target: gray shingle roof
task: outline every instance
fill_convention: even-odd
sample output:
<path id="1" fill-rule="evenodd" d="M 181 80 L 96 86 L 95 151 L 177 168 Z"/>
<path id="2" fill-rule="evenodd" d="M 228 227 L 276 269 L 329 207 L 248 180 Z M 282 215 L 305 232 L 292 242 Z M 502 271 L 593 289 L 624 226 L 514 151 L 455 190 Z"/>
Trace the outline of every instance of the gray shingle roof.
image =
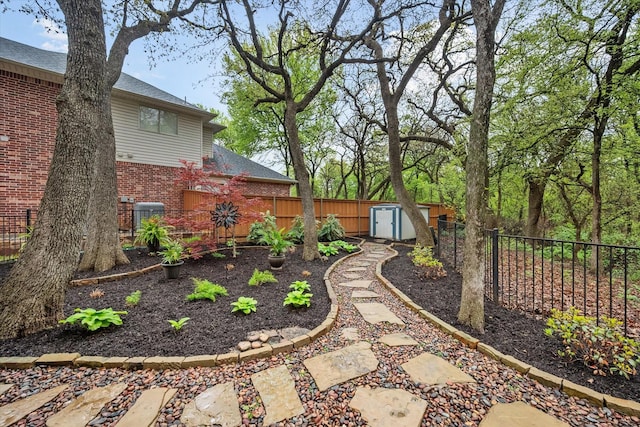
<path id="1" fill-rule="evenodd" d="M 248 177 L 283 182 L 291 184 L 297 182 L 290 178 L 251 160 L 237 154 L 219 145 L 213 144 L 213 152 L 210 158 L 204 160 L 204 168 L 213 171 L 232 176 L 244 174 Z"/>
<path id="2" fill-rule="evenodd" d="M 64 75 L 66 68 L 66 53 L 54 52 L 41 49 L 0 37 L 0 58 L 12 62 L 19 64 L 23 64 L 33 68 L 44 70 L 55 74 Z M 114 88 L 129 93 L 161 101 L 192 110 L 195 114 L 206 115 L 207 112 L 193 105 L 154 86 L 133 77 L 125 73 L 121 73 L 121 76 L 114 86 Z"/>

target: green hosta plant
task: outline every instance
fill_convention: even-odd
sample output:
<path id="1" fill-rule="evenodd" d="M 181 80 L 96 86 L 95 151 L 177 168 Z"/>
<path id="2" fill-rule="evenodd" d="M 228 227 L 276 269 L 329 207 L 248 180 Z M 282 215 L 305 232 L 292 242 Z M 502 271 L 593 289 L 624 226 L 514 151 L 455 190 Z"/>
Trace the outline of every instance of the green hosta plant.
<path id="1" fill-rule="evenodd" d="M 233 306 L 232 312 L 240 311 L 245 314 L 249 314 L 252 312 L 256 312 L 257 306 L 257 300 L 250 297 L 246 297 L 240 296 L 236 302 L 231 303 L 232 308 Z"/>
<path id="2" fill-rule="evenodd" d="M 336 247 L 331 245 L 327 245 L 322 243 L 318 243 L 318 251 L 319 251 L 321 255 L 326 256 L 336 255 L 339 253 L 339 249 Z"/>
<path id="3" fill-rule="evenodd" d="M 318 239 L 322 241 L 333 241 L 338 240 L 344 237 L 345 233 L 344 227 L 340 223 L 335 214 L 329 214 L 318 232 Z"/>
<path id="4" fill-rule="evenodd" d="M 632 338 L 624 336 L 621 329 L 622 323 L 618 319 L 603 317 L 598 325 L 595 317 L 584 316 L 577 308 L 571 307 L 565 312 L 552 308 L 552 315 L 547 321 L 546 335 L 560 337 L 564 346 L 564 350 L 560 350 L 558 354 L 571 360 L 580 360 L 587 366 L 592 369 L 594 374 L 606 375 L 607 371 L 612 374 L 618 374 L 628 379 L 632 375 L 637 375 L 637 367 L 640 362 L 640 343 Z"/>
<path id="5" fill-rule="evenodd" d="M 184 317 L 178 320 L 167 320 L 175 331 L 177 332 L 181 330 L 186 324 L 190 319 L 189 317 Z"/>
<path id="6" fill-rule="evenodd" d="M 267 270 L 263 271 L 259 271 L 258 269 L 254 269 L 254 271 L 248 283 L 251 286 L 257 286 L 268 283 L 277 283 L 278 281 L 271 272 Z"/>
<path id="7" fill-rule="evenodd" d="M 286 297 L 283 304 L 285 306 L 290 305 L 297 308 L 305 306 L 308 307 L 311 305 L 311 297 L 314 295 L 303 290 L 294 290 L 289 292 Z"/>
<path id="8" fill-rule="evenodd" d="M 303 281 L 294 281 L 294 282 L 290 284 L 289 288 L 295 291 L 310 291 L 311 289 L 310 284 L 305 280 Z"/>
<path id="9" fill-rule="evenodd" d="M 195 286 L 194 288 L 194 292 L 186 296 L 187 301 L 192 301 L 204 299 L 208 299 L 214 302 L 218 296 L 227 296 L 228 292 L 226 288 L 218 284 L 215 284 L 208 280 L 192 277 L 192 280 Z"/>
<path id="10" fill-rule="evenodd" d="M 111 308 L 97 310 L 92 308 L 81 309 L 76 307 L 74 314 L 58 322 L 63 323 L 74 324 L 78 322 L 89 331 L 93 331 L 113 325 L 122 325 L 122 320 L 120 316 L 128 314 L 128 311 L 115 311 Z"/>
<path id="11" fill-rule="evenodd" d="M 262 219 L 261 221 L 255 221 L 250 225 L 249 232 L 247 236 L 247 240 L 256 244 L 261 245 L 266 245 L 268 244 L 264 241 L 264 237 L 267 231 L 270 230 L 276 229 L 276 217 L 272 215 L 271 215 L 269 211 L 261 213 Z"/>
<path id="12" fill-rule="evenodd" d="M 286 238 L 290 241 L 296 244 L 302 244 L 304 241 L 304 222 L 301 216 L 297 215 L 292 222 L 292 224 L 289 230 L 286 234 Z"/>
<path id="13" fill-rule="evenodd" d="M 356 252 L 354 251 L 358 250 L 358 246 L 356 245 L 350 244 L 342 240 L 331 241 L 330 245 L 336 247 L 345 251 L 348 253 Z"/>
<path id="14" fill-rule="evenodd" d="M 140 290 L 136 290 L 136 291 L 132 293 L 126 297 L 125 298 L 126 305 L 132 307 L 136 306 L 139 302 L 141 298 L 141 292 Z"/>
<path id="15" fill-rule="evenodd" d="M 441 262 L 434 258 L 431 247 L 424 247 L 420 245 L 416 245 L 412 251 L 408 254 L 415 266 L 419 268 L 419 275 L 428 278 L 432 278 L 445 277 L 447 274 Z"/>

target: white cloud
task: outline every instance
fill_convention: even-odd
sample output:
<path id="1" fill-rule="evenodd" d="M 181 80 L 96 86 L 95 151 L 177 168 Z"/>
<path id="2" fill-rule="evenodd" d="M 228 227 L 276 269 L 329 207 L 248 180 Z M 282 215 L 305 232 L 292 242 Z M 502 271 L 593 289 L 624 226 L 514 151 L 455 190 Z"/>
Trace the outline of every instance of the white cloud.
<path id="1" fill-rule="evenodd" d="M 60 52 L 68 52 L 68 45 L 67 34 L 60 28 L 56 22 L 46 18 L 42 18 L 34 20 L 33 24 L 42 27 L 43 31 L 38 35 L 45 37 L 47 40 L 40 45 L 43 49 Z"/>

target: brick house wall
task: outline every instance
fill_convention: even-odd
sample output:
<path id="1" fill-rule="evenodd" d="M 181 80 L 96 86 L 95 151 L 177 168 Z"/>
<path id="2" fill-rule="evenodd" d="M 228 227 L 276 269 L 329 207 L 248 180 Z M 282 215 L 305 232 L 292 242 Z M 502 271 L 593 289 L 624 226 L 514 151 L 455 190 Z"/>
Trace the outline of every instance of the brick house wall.
<path id="1" fill-rule="evenodd" d="M 276 183 L 252 181 L 247 181 L 245 184 L 245 189 L 244 193 L 248 195 L 271 196 L 287 197 L 290 196 L 290 192 L 291 184 L 285 183 Z"/>

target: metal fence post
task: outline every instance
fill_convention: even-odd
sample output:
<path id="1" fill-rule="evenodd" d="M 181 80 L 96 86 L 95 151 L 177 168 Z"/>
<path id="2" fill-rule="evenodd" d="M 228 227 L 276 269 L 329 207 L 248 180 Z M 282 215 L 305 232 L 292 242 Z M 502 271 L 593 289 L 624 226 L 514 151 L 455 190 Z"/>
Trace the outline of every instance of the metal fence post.
<path id="1" fill-rule="evenodd" d="M 27 209 L 26 212 L 26 227 L 29 228 L 31 225 L 31 209 Z M 25 231 L 28 233 L 28 229 Z"/>
<path id="2" fill-rule="evenodd" d="M 437 220 L 437 237 L 438 243 L 436 246 L 437 256 L 439 260 L 441 256 L 440 245 L 441 247 L 441 233 L 443 226 L 443 222 L 440 216 L 439 216 Z"/>
<path id="3" fill-rule="evenodd" d="M 491 267 L 492 275 L 493 302 L 498 302 L 498 289 L 499 285 L 498 280 L 499 276 L 498 275 L 498 229 L 494 228 L 491 233 L 492 241 L 492 252 L 491 256 L 492 262 L 492 269 Z"/>
<path id="4" fill-rule="evenodd" d="M 130 217 L 131 221 L 131 231 L 132 245 L 135 238 L 135 209 L 131 209 L 131 213 Z"/>
<path id="5" fill-rule="evenodd" d="M 457 222 L 454 222 L 453 227 L 454 242 L 453 249 L 453 259 L 454 269 L 457 269 Z"/>

